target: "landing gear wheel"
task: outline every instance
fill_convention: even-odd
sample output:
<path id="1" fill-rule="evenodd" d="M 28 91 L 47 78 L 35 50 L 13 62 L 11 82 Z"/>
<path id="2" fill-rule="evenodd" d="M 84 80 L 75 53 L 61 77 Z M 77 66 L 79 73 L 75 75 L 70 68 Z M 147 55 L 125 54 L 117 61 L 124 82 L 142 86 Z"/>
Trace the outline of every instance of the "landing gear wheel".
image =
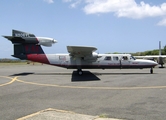
<path id="1" fill-rule="evenodd" d="M 80 69 L 77 70 L 78 75 L 80 75 L 80 77 L 83 73 L 84 72 Z"/>
<path id="2" fill-rule="evenodd" d="M 151 74 L 153 74 L 153 68 L 151 68 L 150 71 Z"/>
<path id="3" fill-rule="evenodd" d="M 159 68 L 165 68 L 163 64 L 162 63 L 160 67 L 159 65 Z"/>

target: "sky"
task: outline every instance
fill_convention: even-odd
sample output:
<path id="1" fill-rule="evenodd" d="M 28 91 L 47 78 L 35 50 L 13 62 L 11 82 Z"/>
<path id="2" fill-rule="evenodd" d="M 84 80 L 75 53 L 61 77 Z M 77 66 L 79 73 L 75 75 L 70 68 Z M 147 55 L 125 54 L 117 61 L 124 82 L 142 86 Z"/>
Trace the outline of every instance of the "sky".
<path id="1" fill-rule="evenodd" d="M 70 45 L 89 46 L 93 46 L 97 48 L 97 53 L 114 53 L 112 52 L 128 53 L 141 52 L 149 50 L 158 49 L 158 44 L 160 40 L 162 44 L 162 47 L 166 45 L 166 4 L 165 0 L 0 0 L 0 33 L 1 37 L 0 50 L 0 58 L 12 58 L 11 56 L 13 53 L 13 46 L 11 42 L 1 36 L 4 35 L 12 36 L 12 29 L 18 30 L 34 34 L 39 37 L 48 37 L 56 39 L 59 42 L 50 47 L 42 47 L 47 54 L 62 53 L 67 53 L 67 49 L 66 46 Z"/>

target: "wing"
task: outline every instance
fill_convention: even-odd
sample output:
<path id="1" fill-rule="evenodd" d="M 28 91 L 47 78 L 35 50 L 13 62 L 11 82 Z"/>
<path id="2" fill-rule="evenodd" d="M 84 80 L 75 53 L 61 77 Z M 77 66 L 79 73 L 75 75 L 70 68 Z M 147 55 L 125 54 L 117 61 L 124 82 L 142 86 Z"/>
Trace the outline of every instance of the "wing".
<path id="1" fill-rule="evenodd" d="M 92 53 L 98 49 L 95 47 L 80 46 L 67 46 L 67 49 L 71 56 L 77 57 L 81 57 L 92 56 Z"/>

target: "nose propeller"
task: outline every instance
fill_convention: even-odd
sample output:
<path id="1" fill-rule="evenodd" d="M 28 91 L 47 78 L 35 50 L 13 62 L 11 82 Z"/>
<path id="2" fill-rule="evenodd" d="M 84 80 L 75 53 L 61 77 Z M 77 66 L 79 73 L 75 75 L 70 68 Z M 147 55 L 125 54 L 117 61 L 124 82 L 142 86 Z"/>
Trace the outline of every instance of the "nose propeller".
<path id="1" fill-rule="evenodd" d="M 58 42 L 54 39 L 53 38 L 52 43 L 56 43 Z"/>

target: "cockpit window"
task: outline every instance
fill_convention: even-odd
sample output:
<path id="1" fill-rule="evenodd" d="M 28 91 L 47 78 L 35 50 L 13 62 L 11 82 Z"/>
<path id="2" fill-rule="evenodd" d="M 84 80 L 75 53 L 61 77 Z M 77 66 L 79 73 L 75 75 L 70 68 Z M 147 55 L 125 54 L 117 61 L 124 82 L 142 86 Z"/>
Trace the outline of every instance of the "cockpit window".
<path id="1" fill-rule="evenodd" d="M 111 56 L 106 56 L 104 60 L 111 60 Z"/>
<path id="2" fill-rule="evenodd" d="M 130 55 L 130 60 L 136 60 L 135 57 L 131 56 Z"/>

